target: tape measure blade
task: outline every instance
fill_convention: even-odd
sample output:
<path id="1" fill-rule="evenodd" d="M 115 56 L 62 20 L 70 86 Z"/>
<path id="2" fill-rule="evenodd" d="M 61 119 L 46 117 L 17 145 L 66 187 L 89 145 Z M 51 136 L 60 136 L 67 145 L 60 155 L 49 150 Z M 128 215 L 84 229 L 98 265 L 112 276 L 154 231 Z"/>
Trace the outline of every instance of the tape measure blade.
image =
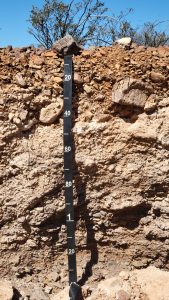
<path id="1" fill-rule="evenodd" d="M 68 259 L 69 281 L 70 286 L 73 282 L 77 282 L 77 270 L 76 261 L 75 238 L 75 228 L 74 217 L 73 194 L 73 178 L 72 155 L 72 136 L 71 132 L 72 128 L 72 55 L 66 55 L 64 58 L 64 129 L 63 127 L 64 133 L 64 169 L 65 191 L 66 217 L 67 231 L 67 237 Z"/>

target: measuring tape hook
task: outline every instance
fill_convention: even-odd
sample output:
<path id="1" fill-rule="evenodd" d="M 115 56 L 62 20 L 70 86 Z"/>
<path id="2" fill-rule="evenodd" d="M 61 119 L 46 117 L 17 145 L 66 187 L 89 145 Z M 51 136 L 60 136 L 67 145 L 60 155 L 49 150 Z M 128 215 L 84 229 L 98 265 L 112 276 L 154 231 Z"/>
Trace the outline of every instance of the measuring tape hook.
<path id="1" fill-rule="evenodd" d="M 72 282 L 70 286 L 69 293 L 69 299 L 72 300 L 80 300 L 81 294 L 81 287 L 77 284 L 78 283 Z"/>

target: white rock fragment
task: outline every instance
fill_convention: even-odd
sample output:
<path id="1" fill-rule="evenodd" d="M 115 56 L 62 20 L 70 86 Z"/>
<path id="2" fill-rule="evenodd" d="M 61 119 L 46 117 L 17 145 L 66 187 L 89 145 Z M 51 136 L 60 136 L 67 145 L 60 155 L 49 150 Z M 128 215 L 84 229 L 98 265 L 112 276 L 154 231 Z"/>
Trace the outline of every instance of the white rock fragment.
<path id="1" fill-rule="evenodd" d="M 66 288 L 57 294 L 52 296 L 51 299 L 52 300 L 62 300 L 60 299 L 64 300 L 67 300 L 68 298 L 69 293 L 69 289 L 67 286 Z"/>
<path id="2" fill-rule="evenodd" d="M 31 161 L 30 154 L 29 152 L 25 152 L 15 156 L 10 162 L 10 166 L 14 166 L 22 169 L 23 168 L 27 167 L 30 163 Z"/>
<path id="3" fill-rule="evenodd" d="M 15 115 L 15 114 L 11 112 L 11 113 L 8 114 L 8 117 L 9 121 L 12 121 Z"/>
<path id="4" fill-rule="evenodd" d="M 58 97 L 55 103 L 52 103 L 45 107 L 41 109 L 39 120 L 43 123 L 46 124 L 50 124 L 54 122 L 61 113 L 63 110 L 63 101 L 62 99 Z"/>
<path id="5" fill-rule="evenodd" d="M 146 269 L 141 270 L 132 272 L 136 274 L 138 284 L 140 285 L 141 289 L 141 291 L 145 293 L 147 296 L 149 300 L 158 300 L 162 299 L 169 300 L 169 273 L 151 266 Z"/>
<path id="6" fill-rule="evenodd" d="M 83 48 L 79 45 L 77 43 L 71 35 L 67 35 L 65 36 L 61 39 L 56 41 L 53 45 L 53 49 L 60 53 L 68 54 L 71 53 L 78 54 L 82 49 Z"/>
<path id="7" fill-rule="evenodd" d="M 144 83 L 141 82 L 129 77 L 127 77 L 125 78 L 119 82 L 115 83 L 115 84 L 113 88 L 112 98 L 113 102 L 118 104 L 134 106 L 143 108 L 145 104 L 148 97 L 145 92 L 145 90 Z"/>
<path id="8" fill-rule="evenodd" d="M 87 168 L 93 168 L 91 167 L 95 166 L 95 164 L 96 164 L 94 160 L 88 157 L 89 158 L 86 158 L 84 162 L 84 166 Z"/>
<path id="9" fill-rule="evenodd" d="M 0 99 L 0 105 L 4 105 L 5 103 L 5 99 L 1 98 Z"/>
<path id="10" fill-rule="evenodd" d="M 13 288 L 10 282 L 6 280 L 0 280 L 0 299 L 3 300 L 12 300 L 13 298 Z"/>
<path id="11" fill-rule="evenodd" d="M 17 125 L 17 126 L 21 125 L 22 122 L 21 122 L 20 118 L 16 117 L 13 118 L 13 123 Z"/>
<path id="12" fill-rule="evenodd" d="M 166 81 L 166 77 L 162 74 L 161 73 L 152 71 L 150 75 L 151 80 L 156 83 L 162 83 Z"/>
<path id="13" fill-rule="evenodd" d="M 115 42 L 118 44 L 125 47 L 130 47 L 132 42 L 132 39 L 129 37 L 125 37 L 120 39 L 119 39 Z"/>
<path id="14" fill-rule="evenodd" d="M 26 82 L 21 73 L 17 73 L 19 74 L 16 74 L 15 78 L 16 82 L 19 86 L 24 87 L 26 86 Z"/>
<path id="15" fill-rule="evenodd" d="M 144 299 L 155 300 L 169 300 L 169 294 L 168 290 L 169 282 L 169 272 L 162 271 L 154 267 L 149 267 L 146 269 L 138 270 L 130 272 L 122 271 L 118 276 L 114 277 L 104 280 L 99 283 L 97 288 L 95 288 L 91 296 L 88 297 L 87 300 L 98 300 L 96 299 L 114 300 L 119 299 L 119 300 L 142 299 L 142 295 L 145 295 Z M 55 298 L 51 300 L 56 300 L 59 298 Z"/>
<path id="16" fill-rule="evenodd" d="M 74 82 L 78 84 L 84 83 L 83 82 L 81 75 L 77 72 L 74 72 Z"/>
<path id="17" fill-rule="evenodd" d="M 127 130 L 129 134 L 133 137 L 138 138 L 149 140 L 155 140 L 157 139 L 158 127 L 158 122 L 157 124 L 153 124 L 149 125 L 145 122 L 139 119 L 137 121 L 129 126 Z"/>
<path id="18" fill-rule="evenodd" d="M 169 97 L 165 98 L 159 102 L 159 106 L 162 107 L 164 107 L 169 106 Z"/>
<path id="19" fill-rule="evenodd" d="M 149 113 L 150 112 L 152 112 L 156 109 L 157 105 L 157 96 L 153 94 L 147 99 L 147 100 L 145 104 L 144 110 Z"/>
<path id="20" fill-rule="evenodd" d="M 91 86 L 87 85 L 84 85 L 84 90 L 87 94 L 91 94 L 92 93 L 92 89 Z"/>
<path id="21" fill-rule="evenodd" d="M 31 248 L 36 248 L 37 246 L 36 242 L 34 240 L 28 239 L 26 243 L 27 246 Z"/>
<path id="22" fill-rule="evenodd" d="M 19 113 L 19 117 L 22 121 L 26 120 L 28 113 L 28 111 L 24 109 L 21 109 Z"/>

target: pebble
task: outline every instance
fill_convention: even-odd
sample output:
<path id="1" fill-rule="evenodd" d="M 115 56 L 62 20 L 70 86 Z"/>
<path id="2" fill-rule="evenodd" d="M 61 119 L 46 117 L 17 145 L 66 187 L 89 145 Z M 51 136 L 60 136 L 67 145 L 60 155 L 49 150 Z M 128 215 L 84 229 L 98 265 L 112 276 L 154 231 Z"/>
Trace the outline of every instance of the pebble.
<path id="1" fill-rule="evenodd" d="M 162 83 L 166 81 L 166 79 L 164 75 L 158 72 L 151 71 L 153 72 L 150 73 L 150 77 L 153 82 L 158 83 Z"/>
<path id="2" fill-rule="evenodd" d="M 21 73 L 17 73 L 19 74 L 16 74 L 15 79 L 17 84 L 21 87 L 25 87 L 26 86 L 26 82 Z"/>
<path id="3" fill-rule="evenodd" d="M 50 124 L 54 122 L 61 113 L 63 110 L 63 101 L 62 99 L 58 97 L 54 103 L 52 103 L 45 107 L 41 109 L 40 114 L 39 120 L 43 123 L 46 124 Z"/>
<path id="4" fill-rule="evenodd" d="M 84 90 L 87 94 L 91 94 L 92 92 L 92 88 L 88 85 L 84 85 Z"/>

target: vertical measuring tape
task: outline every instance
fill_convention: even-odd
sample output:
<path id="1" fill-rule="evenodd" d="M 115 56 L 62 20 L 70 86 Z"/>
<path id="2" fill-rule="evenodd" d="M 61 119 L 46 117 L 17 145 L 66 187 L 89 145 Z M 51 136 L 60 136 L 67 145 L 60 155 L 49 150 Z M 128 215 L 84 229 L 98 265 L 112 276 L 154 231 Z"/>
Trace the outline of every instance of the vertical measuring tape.
<path id="1" fill-rule="evenodd" d="M 70 288 L 69 291 L 69 300 L 79 300 L 78 296 L 80 289 L 79 285 L 77 283 L 77 271 L 76 260 L 75 237 L 75 224 L 74 217 L 73 194 L 73 177 L 72 154 L 72 111 L 72 55 L 65 55 L 64 58 L 64 128 L 63 132 L 64 136 L 64 169 L 65 191 L 65 199 L 66 213 L 67 235 L 68 261 L 69 283 Z"/>

